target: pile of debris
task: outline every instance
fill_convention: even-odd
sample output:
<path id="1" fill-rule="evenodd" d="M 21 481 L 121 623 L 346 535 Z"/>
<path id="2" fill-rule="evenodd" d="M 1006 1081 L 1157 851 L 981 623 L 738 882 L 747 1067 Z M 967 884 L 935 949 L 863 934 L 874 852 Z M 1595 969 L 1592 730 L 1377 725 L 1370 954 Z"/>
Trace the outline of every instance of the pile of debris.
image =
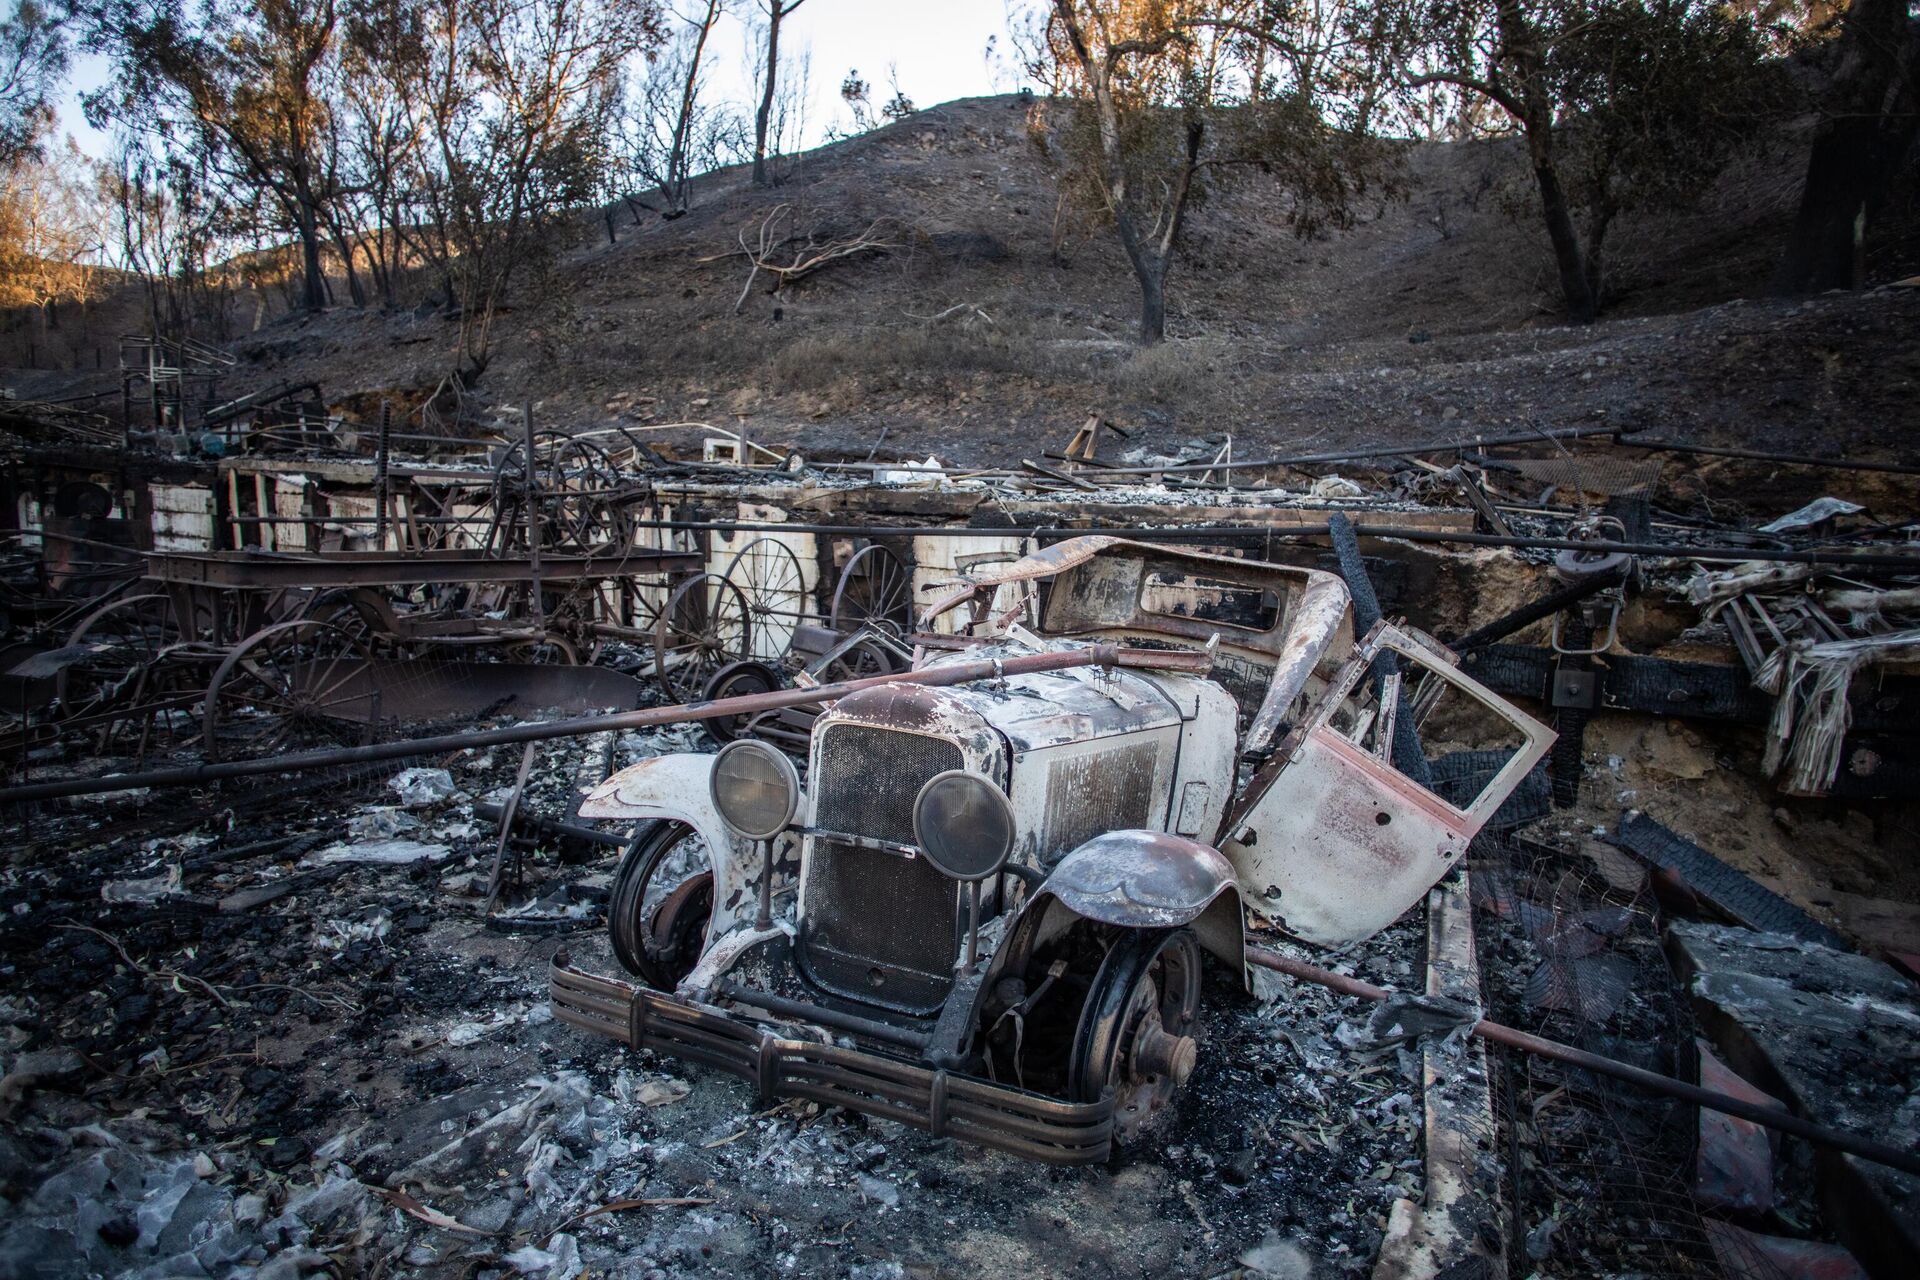
<path id="1" fill-rule="evenodd" d="M 1726 477 L 1810 465 L 1599 430 L 1246 460 L 1225 439 L 1163 454 L 1096 420 L 1062 451 L 1001 470 L 912 462 L 813 463 L 741 438 L 697 464 L 652 448 L 526 432 L 452 466 L 404 459 L 382 432 L 374 460 L 341 461 L 339 433 L 127 476 L 22 455 L 40 515 L 8 569 L 7 816 L 19 833 L 1 874 L 0 1275 L 37 1267 L 134 1275 L 849 1273 L 1055 1268 L 1068 1255 L 1115 1274 L 1408 1275 L 1476 1265 L 1526 1274 L 1903 1275 L 1920 1252 L 1915 1177 L 1920 887 L 1906 862 L 1919 743 L 1920 566 L 1895 464 L 1785 516 L 1771 483 L 1727 519 Z M 722 990 L 704 927 L 653 999 L 709 1011 L 761 1045 L 758 1088 L 674 1056 L 629 1003 L 609 1044 L 548 998 L 550 965 L 629 968 L 618 918 L 638 853 L 712 795 L 708 759 L 598 825 L 582 805 L 621 792 L 622 770 L 746 742 L 769 779 L 794 779 L 867 679 L 928 724 L 959 706 L 902 689 L 972 660 L 971 696 L 1026 737 L 1021 759 L 1065 748 L 1078 760 L 1037 818 L 1075 831 L 1029 883 L 994 863 L 963 897 L 880 862 L 905 933 L 921 900 L 966 939 L 952 990 L 1079 846 L 1142 821 L 1228 865 L 1251 952 L 1331 969 L 1348 994 L 1254 966 L 1254 999 L 1209 968 L 1205 1043 L 1162 1025 L 1149 1082 L 1179 1076 L 1178 1104 L 1109 1165 L 1062 1171 L 942 1136 L 950 1066 L 928 1062 L 930 1124 L 770 1088 L 784 1048 L 926 1047 L 849 996 L 795 1014 L 791 992 Z M 715 847 L 745 828 L 698 830 L 715 870 L 704 891 L 778 962 L 793 948 L 769 917 L 825 842 L 917 866 L 932 856 L 907 812 L 942 774 L 901 744 L 851 770 L 875 796 L 913 775 L 896 811 L 841 785 L 837 802 L 876 831 L 790 817 L 731 881 Z M 1254 885 L 1226 860 L 1284 869 L 1289 840 L 1260 840 L 1254 800 L 1311 775 L 1295 845 L 1334 831 L 1349 859 Z M 1323 937 L 1314 895 L 1355 875 L 1353 857 L 1380 859 L 1362 894 L 1414 905 L 1386 928 Z M 1034 968 L 994 984 L 1015 1026 L 1075 959 L 1068 941 L 1030 941 Z M 1168 774 L 1096 755 L 1103 715 L 1152 733 L 1167 704 Z M 1485 712 L 1514 697 L 1552 721 L 1558 743 L 1517 710 L 1498 741 L 1439 700 L 1445 685 Z M 1449 841 L 1427 874 L 1388 857 L 1422 820 Z M 1106 668 L 1084 684 L 1022 685 L 1032 659 Z M 1147 792 L 1177 796 L 1161 818 L 1113 818 Z M 673 866 L 678 908 L 700 900 L 695 858 Z M 1214 761 L 1237 807 L 1182 774 Z"/>

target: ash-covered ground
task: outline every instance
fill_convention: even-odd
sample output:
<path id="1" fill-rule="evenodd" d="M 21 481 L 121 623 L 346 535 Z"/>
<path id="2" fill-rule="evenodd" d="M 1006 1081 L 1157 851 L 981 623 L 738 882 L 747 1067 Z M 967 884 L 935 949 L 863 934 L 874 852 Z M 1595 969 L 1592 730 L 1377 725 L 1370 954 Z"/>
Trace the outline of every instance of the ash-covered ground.
<path id="1" fill-rule="evenodd" d="M 1363 1005 L 1279 977 L 1254 1000 L 1222 974 L 1209 978 L 1201 1066 L 1163 1127 L 1111 1167 L 1064 1171 L 799 1101 L 761 1109 L 745 1083 L 588 1036 L 553 1022 L 544 1001 L 547 962 L 563 946 L 585 967 L 615 973 L 597 909 L 617 850 L 579 861 L 580 847 L 535 847 L 490 924 L 482 902 L 498 830 L 472 807 L 512 784 L 519 752 L 467 753 L 298 792 L 154 793 L 127 804 L 85 800 L 8 833 L 17 848 L 0 887 L 0 1021 L 12 1073 L 0 1089 L 0 1175 L 11 1210 L 0 1222 L 0 1276 L 399 1275 L 441 1276 L 918 1275 L 1039 1272 L 1070 1275 L 1366 1274 L 1394 1197 L 1420 1193 L 1418 1061 L 1402 1049 L 1372 1049 Z M 1426 958 L 1420 912 L 1331 964 L 1389 987 L 1417 986 Z M 525 803 L 551 813 L 599 741 L 543 752 Z M 691 745 L 679 731 L 623 739 L 621 760 Z"/>

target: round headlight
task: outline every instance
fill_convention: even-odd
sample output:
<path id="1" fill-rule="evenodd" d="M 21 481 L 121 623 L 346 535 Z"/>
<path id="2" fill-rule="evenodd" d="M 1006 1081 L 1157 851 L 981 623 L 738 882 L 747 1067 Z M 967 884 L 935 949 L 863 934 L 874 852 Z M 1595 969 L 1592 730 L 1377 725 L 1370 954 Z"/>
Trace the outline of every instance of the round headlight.
<path id="1" fill-rule="evenodd" d="M 735 832 L 752 839 L 770 839 L 784 829 L 794 817 L 799 798 L 799 782 L 795 766 L 782 752 L 761 741 L 741 740 L 728 744 L 716 757 L 710 776 L 710 795 L 723 821 Z"/>
<path id="2" fill-rule="evenodd" d="M 979 881 L 997 873 L 1010 855 L 1014 840 L 1014 817 L 1009 798 L 986 778 L 963 770 L 951 770 L 935 775 L 920 789 L 913 808 L 914 832 L 921 851 L 944 874 L 963 881 Z"/>

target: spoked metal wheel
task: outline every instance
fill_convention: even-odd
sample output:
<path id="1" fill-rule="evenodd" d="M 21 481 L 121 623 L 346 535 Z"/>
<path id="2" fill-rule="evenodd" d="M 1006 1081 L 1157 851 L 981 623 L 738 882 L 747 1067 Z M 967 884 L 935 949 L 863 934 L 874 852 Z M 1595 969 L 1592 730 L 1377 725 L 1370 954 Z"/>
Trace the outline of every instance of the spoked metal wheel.
<path id="1" fill-rule="evenodd" d="M 693 969 L 703 949 L 712 912 L 714 879 L 705 842 L 687 823 L 670 820 L 652 820 L 641 825 L 630 843 L 614 876 L 608 913 L 612 949 L 621 967 L 656 989 L 671 990 Z"/>
<path id="2" fill-rule="evenodd" d="M 913 608 L 911 574 L 902 559 L 882 545 L 872 544 L 856 552 L 843 568 L 832 598 L 829 619 L 832 629 L 845 636 L 867 625 L 895 636 L 904 636 L 911 629 Z"/>
<path id="3" fill-rule="evenodd" d="M 862 640 L 828 662 L 818 673 L 823 683 L 834 683 L 891 674 L 904 669 L 886 648 L 871 641 Z"/>
<path id="4" fill-rule="evenodd" d="M 580 665 L 580 655 L 575 645 L 565 638 L 557 635 L 549 635 L 543 639 L 511 641 L 498 649 L 501 660 L 509 662 L 575 666 Z"/>
<path id="5" fill-rule="evenodd" d="M 67 729 L 85 733 L 94 750 L 103 754 L 163 752 L 190 737 L 191 712 L 212 656 L 189 644 L 177 622 L 173 602 L 163 594 L 122 596 L 86 615 L 66 638 L 68 647 L 88 647 L 92 652 L 82 660 L 62 669 L 54 681 L 60 722 Z"/>
<path id="6" fill-rule="evenodd" d="M 609 500 L 621 483 L 620 471 L 597 443 L 570 437 L 555 446 L 548 464 L 546 504 L 556 542 L 583 551 L 631 543 L 632 530 L 626 508 Z"/>
<path id="7" fill-rule="evenodd" d="M 376 671 L 364 643 L 338 628 L 310 619 L 270 625 L 238 645 L 220 664 L 206 693 L 202 710 L 202 732 L 206 753 L 211 760 L 244 754 L 267 755 L 315 743 L 359 741 L 369 736 L 381 713 Z"/>
<path id="8" fill-rule="evenodd" d="M 699 573 L 679 585 L 669 597 L 655 626 L 656 673 L 666 688 L 681 702 L 694 701 L 721 667 L 746 659 L 750 651 L 752 630 L 749 612 L 742 592 L 724 577 Z"/>
<path id="9" fill-rule="evenodd" d="M 330 626 L 355 639 L 372 650 L 397 648 L 397 639 L 378 632 L 368 620 L 367 613 L 355 601 L 355 588 L 331 588 L 315 593 L 305 604 L 295 620 L 309 620 Z"/>
<path id="10" fill-rule="evenodd" d="M 775 663 L 790 650 L 795 632 L 807 615 L 805 583 L 800 562 L 789 546 L 773 538 L 761 538 L 748 542 L 730 561 L 723 576 L 742 591 L 752 622 L 752 658 Z"/>
<path id="11" fill-rule="evenodd" d="M 544 430 L 535 434 L 531 462 L 524 440 L 515 440 L 503 449 L 494 466 L 491 491 L 492 526 L 487 533 L 486 546 L 490 551 L 528 550 L 528 518 L 527 501 L 530 489 L 534 505 L 534 522 L 543 546 L 554 540 L 552 532 L 540 517 L 548 460 L 568 438 L 562 433 Z"/>
<path id="12" fill-rule="evenodd" d="M 1095 1101 L 1111 1089 L 1115 1094 L 1115 1131 L 1124 1138 L 1138 1132 L 1162 1112 L 1195 1067 L 1201 983 L 1200 954 L 1190 930 L 1127 932 L 1110 947 L 1089 989 L 1075 1033 L 1069 1070 L 1069 1096 L 1076 1101 Z"/>
<path id="13" fill-rule="evenodd" d="M 621 597 L 618 608 L 622 620 L 635 629 L 650 631 L 656 626 L 677 579 L 671 574 L 627 574 L 620 579 Z M 642 527 L 634 529 L 636 549 L 687 552 L 702 552 L 702 546 L 693 530 L 672 530 Z"/>
<path id="14" fill-rule="evenodd" d="M 68 647 L 88 646 L 94 651 L 89 658 L 63 669 L 56 678 L 56 693 L 65 715 L 76 715 L 98 710 L 131 691 L 140 674 L 152 668 L 162 653 L 182 640 L 168 597 L 158 594 L 140 594 L 120 598 L 89 613 L 74 628 L 65 641 Z"/>

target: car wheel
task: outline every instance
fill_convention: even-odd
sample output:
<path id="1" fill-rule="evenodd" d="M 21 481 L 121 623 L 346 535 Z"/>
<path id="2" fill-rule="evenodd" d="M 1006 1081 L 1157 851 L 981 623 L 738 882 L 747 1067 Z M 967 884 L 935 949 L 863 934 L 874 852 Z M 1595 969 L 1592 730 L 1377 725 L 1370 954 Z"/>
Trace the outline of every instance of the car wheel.
<path id="1" fill-rule="evenodd" d="M 1115 1131 L 1120 1138 L 1132 1136 L 1162 1116 L 1195 1067 L 1201 991 L 1200 951 L 1190 930 L 1129 931 L 1113 942 L 1092 982 L 1076 1027 L 1069 1069 L 1069 1096 L 1076 1101 L 1095 1101 L 1111 1089 L 1115 1095 Z"/>
<path id="2" fill-rule="evenodd" d="M 703 951 L 713 906 L 713 875 L 703 840 L 690 824 L 661 818 L 642 824 L 629 844 L 613 879 L 608 914 L 612 949 L 621 967 L 657 990 L 671 990 L 695 967 Z"/>

